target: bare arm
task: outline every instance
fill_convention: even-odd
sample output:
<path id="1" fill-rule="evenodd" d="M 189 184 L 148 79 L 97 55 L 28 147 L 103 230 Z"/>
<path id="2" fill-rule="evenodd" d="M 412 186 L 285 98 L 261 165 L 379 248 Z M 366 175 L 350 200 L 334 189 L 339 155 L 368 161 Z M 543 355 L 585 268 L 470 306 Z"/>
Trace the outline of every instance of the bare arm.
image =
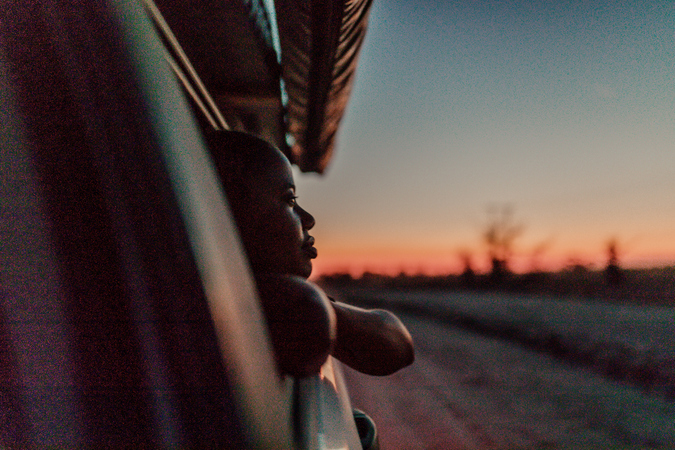
<path id="1" fill-rule="evenodd" d="M 293 276 L 268 275 L 256 277 L 260 298 L 266 318 L 274 350 L 276 362 L 281 373 L 297 377 L 302 377 L 317 373 L 332 351 L 336 335 L 336 317 L 330 302 L 322 290 L 301 278 Z"/>
<path id="2" fill-rule="evenodd" d="M 338 302 L 332 303 L 337 321 L 337 338 L 332 355 L 349 366 L 365 374 L 382 376 L 391 374 L 411 364 L 414 359 L 414 350 L 412 338 L 408 331 L 399 319 L 393 314 L 387 311 L 378 309 L 368 310 Z"/>
<path id="3" fill-rule="evenodd" d="M 412 339 L 406 328 L 395 315 L 387 311 L 378 309 L 368 310 L 338 302 L 331 302 L 321 289 L 312 283 L 298 277 L 281 275 L 256 276 L 260 297 L 267 321 L 277 363 L 281 373 L 299 377 L 318 373 L 329 354 L 356 370 L 369 375 L 389 375 L 412 363 L 414 359 L 414 351 Z"/>

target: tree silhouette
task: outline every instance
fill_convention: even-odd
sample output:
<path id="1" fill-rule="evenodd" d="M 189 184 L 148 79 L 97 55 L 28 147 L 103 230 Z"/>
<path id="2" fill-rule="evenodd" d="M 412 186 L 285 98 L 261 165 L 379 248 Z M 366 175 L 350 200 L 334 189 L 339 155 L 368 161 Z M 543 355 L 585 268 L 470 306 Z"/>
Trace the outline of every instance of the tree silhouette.
<path id="1" fill-rule="evenodd" d="M 476 279 L 475 272 L 473 268 L 471 252 L 467 250 L 463 250 L 459 252 L 459 257 L 462 263 L 463 269 L 460 278 L 461 282 L 464 287 L 473 288 L 476 284 Z"/>
<path id="2" fill-rule="evenodd" d="M 608 262 L 605 271 L 605 276 L 607 283 L 613 286 L 617 286 L 623 283 L 624 279 L 624 275 L 619 265 L 618 254 L 618 243 L 617 239 L 613 238 L 608 241 L 607 246 Z"/>
<path id="3" fill-rule="evenodd" d="M 521 224 L 515 224 L 513 221 L 513 207 L 510 205 L 501 205 L 488 208 L 489 219 L 487 227 L 483 235 L 484 240 L 488 248 L 488 254 L 491 264 L 491 271 L 490 275 L 494 282 L 501 282 L 510 271 L 508 264 L 512 255 L 514 241 L 522 232 L 524 228 Z"/>

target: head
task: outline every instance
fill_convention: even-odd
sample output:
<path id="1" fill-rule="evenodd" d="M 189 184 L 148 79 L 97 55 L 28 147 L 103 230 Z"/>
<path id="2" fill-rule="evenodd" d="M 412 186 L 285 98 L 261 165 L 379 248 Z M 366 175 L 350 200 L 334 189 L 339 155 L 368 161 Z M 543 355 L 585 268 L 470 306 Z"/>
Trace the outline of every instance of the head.
<path id="1" fill-rule="evenodd" d="M 317 256 L 313 238 L 308 233 L 315 223 L 314 218 L 298 205 L 293 175 L 289 161 L 277 148 L 263 140 L 245 133 L 227 131 L 213 133 L 206 137 L 215 162 L 252 269 L 256 275 L 269 274 L 282 274 L 295 275 L 307 278 L 312 270 L 312 259 Z"/>

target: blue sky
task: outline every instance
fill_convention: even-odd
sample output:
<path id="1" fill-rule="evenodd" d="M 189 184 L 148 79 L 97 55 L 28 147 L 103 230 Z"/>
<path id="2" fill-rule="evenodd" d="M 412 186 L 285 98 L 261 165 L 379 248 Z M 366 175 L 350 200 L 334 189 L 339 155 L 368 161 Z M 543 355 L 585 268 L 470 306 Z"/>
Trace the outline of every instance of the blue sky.
<path id="1" fill-rule="evenodd" d="M 433 265 L 456 264 L 459 250 L 473 251 L 478 265 L 484 252 L 480 239 L 491 205 L 512 205 L 515 219 L 526 227 L 516 244 L 517 258 L 525 269 L 535 248 L 545 247 L 544 258 L 551 265 L 561 265 L 571 258 L 600 265 L 607 240 L 616 237 L 627 265 L 675 261 L 675 2 L 570 1 L 500 2 L 375 0 L 355 85 L 331 166 L 323 177 L 296 174 L 301 204 L 317 218 L 318 268 L 351 264 L 351 271 L 375 270 L 387 263 L 395 270 L 434 271 Z"/>

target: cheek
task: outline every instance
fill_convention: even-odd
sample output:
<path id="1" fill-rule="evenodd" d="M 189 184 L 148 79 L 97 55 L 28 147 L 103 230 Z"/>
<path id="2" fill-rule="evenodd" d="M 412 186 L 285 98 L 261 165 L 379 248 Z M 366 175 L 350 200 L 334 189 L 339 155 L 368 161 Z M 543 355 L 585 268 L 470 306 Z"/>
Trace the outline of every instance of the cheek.
<path id="1" fill-rule="evenodd" d="M 259 239 L 267 243 L 267 245 L 278 246 L 294 246 L 303 239 L 303 232 L 301 222 L 297 216 L 291 212 L 283 210 L 269 211 L 257 224 L 255 232 Z"/>
<path id="2" fill-rule="evenodd" d="M 295 214 L 286 210 L 278 222 L 277 221 L 279 234 L 285 236 L 289 240 L 298 240 L 302 241 L 303 237 L 303 233 L 302 224 L 299 218 Z"/>

